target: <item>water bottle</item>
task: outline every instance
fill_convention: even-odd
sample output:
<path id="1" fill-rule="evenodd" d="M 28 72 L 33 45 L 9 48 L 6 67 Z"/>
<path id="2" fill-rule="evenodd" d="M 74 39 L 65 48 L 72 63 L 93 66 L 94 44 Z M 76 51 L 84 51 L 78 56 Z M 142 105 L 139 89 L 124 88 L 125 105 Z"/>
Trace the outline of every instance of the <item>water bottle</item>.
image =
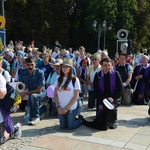
<path id="1" fill-rule="evenodd" d="M 26 106 L 25 109 L 24 121 L 25 123 L 29 123 L 30 117 L 30 107 Z"/>
<path id="2" fill-rule="evenodd" d="M 15 99 L 16 95 L 16 91 L 13 91 L 10 96 L 10 98 Z"/>

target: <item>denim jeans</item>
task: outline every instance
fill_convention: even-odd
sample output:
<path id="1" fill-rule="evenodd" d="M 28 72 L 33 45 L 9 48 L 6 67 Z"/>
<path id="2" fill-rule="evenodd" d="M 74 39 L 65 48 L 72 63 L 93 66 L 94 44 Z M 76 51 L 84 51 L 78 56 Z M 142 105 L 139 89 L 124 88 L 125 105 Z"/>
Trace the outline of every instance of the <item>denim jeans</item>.
<path id="1" fill-rule="evenodd" d="M 30 107 L 30 116 L 31 120 L 33 118 L 39 118 L 40 117 L 39 110 L 39 102 L 46 97 L 46 92 L 42 92 L 39 94 L 31 94 L 29 97 L 27 105 L 28 106 Z"/>
<path id="2" fill-rule="evenodd" d="M 58 116 L 61 128 L 64 128 L 62 129 L 67 128 L 71 130 L 76 128 L 81 125 L 81 121 L 80 120 L 76 118 L 77 113 L 77 109 L 73 110 L 69 110 L 67 114 L 62 114 L 64 115 L 59 114 Z"/>

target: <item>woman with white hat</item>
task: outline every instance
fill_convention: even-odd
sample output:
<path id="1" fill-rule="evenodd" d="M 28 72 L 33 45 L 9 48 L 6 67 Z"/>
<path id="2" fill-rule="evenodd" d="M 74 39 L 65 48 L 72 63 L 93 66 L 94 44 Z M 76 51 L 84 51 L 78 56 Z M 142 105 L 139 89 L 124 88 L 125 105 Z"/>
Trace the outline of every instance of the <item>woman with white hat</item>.
<path id="1" fill-rule="evenodd" d="M 75 77 L 74 76 L 72 72 L 72 66 L 73 64 L 72 59 L 66 57 L 61 65 L 61 68 L 60 75 L 54 84 L 55 88 L 54 99 L 55 99 L 55 103 L 58 113 L 59 120 L 61 128 L 75 129 L 76 128 L 81 125 L 81 121 L 77 119 L 76 120 L 77 111 L 78 113 L 77 104 L 77 100 L 79 95 L 80 87 L 79 79 Z"/>

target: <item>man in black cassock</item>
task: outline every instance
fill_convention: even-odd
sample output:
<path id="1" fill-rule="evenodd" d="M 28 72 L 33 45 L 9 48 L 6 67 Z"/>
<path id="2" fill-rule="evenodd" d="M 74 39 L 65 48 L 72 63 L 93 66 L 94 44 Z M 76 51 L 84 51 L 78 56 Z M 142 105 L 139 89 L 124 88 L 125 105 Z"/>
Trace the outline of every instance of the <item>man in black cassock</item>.
<path id="1" fill-rule="evenodd" d="M 134 70 L 132 78 L 132 88 L 134 89 L 132 101 L 136 104 L 147 104 L 149 100 L 149 91 L 148 93 L 149 89 L 150 73 L 150 65 L 148 63 L 149 57 L 145 55 L 142 55 L 141 58 L 142 63 L 138 65 L 134 68 Z"/>
<path id="2" fill-rule="evenodd" d="M 83 117 L 84 116 L 79 116 L 79 117 L 83 122 L 83 124 L 89 127 L 94 128 L 100 130 L 114 129 L 117 128 L 118 124 L 117 119 L 117 107 L 119 106 L 122 93 L 123 89 L 122 82 L 121 78 L 118 72 L 112 69 L 112 65 L 111 60 L 112 59 L 106 58 L 101 61 L 101 65 L 102 69 L 100 72 L 96 73 L 94 80 L 94 89 L 97 99 L 96 118 L 94 121 L 90 122 L 86 121 Z M 114 109 L 111 110 L 104 105 L 103 100 L 106 99 L 111 103 L 114 105 Z"/>

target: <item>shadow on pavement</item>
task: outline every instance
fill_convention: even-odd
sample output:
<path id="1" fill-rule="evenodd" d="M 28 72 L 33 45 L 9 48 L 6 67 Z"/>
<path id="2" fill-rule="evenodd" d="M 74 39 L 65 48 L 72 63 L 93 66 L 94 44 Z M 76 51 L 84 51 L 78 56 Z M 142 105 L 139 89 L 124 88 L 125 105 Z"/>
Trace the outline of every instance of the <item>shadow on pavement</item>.
<path id="1" fill-rule="evenodd" d="M 136 118 L 128 120 L 118 120 L 119 127 L 120 126 L 124 126 L 132 128 L 138 128 L 138 127 L 150 125 L 150 117 L 145 117 L 147 118 Z"/>

